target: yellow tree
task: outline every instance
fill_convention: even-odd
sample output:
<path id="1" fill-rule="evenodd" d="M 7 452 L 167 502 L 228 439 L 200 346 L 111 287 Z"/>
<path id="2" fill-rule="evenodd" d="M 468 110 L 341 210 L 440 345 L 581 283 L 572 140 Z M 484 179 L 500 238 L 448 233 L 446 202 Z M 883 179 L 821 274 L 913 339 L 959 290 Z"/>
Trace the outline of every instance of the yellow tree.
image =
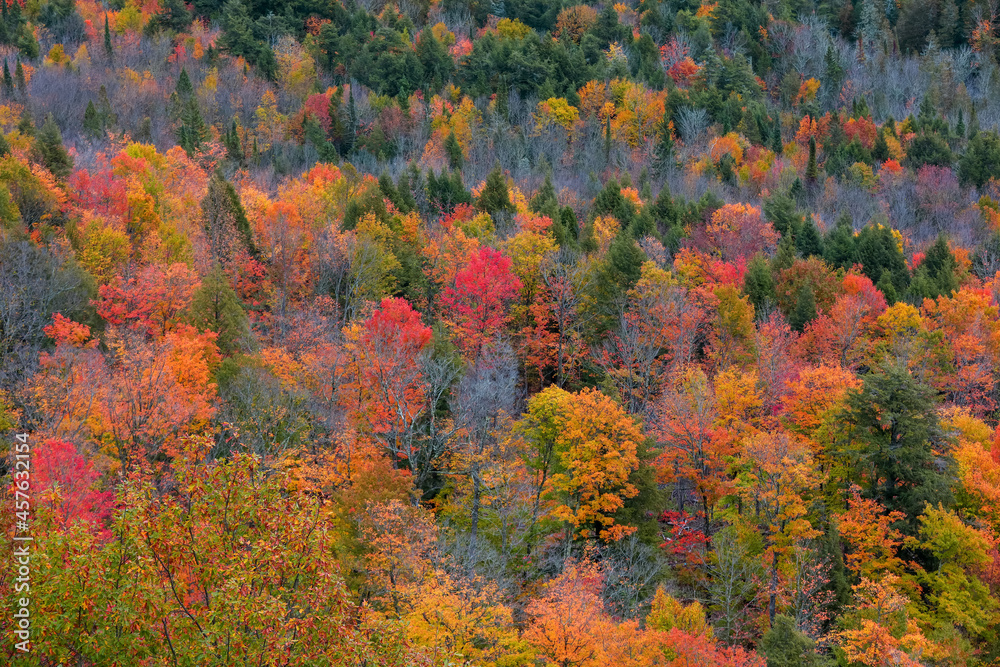
<path id="1" fill-rule="evenodd" d="M 811 454 L 807 443 L 791 434 L 781 431 L 756 433 L 747 440 L 744 446 L 742 459 L 743 467 L 737 482 L 741 496 L 745 499 L 750 514 L 754 515 L 765 540 L 764 560 L 769 571 L 768 594 L 768 613 L 772 625 L 777 609 L 780 568 L 783 560 L 793 553 L 795 544 L 821 535 L 806 518 L 807 508 L 804 494 L 816 486 Z"/>
<path id="2" fill-rule="evenodd" d="M 628 479 L 639 466 L 638 447 L 643 437 L 639 428 L 622 407 L 596 390 L 586 389 L 574 394 L 555 387 L 550 387 L 530 399 L 528 413 L 518 427 L 533 447 L 531 464 L 539 476 L 538 495 L 546 494 L 557 503 L 551 516 L 564 524 L 567 552 L 575 533 L 585 538 L 597 536 L 604 540 L 617 540 L 635 531 L 634 527 L 615 525 L 613 514 L 624 506 L 624 499 L 637 496 L 638 490 Z"/>

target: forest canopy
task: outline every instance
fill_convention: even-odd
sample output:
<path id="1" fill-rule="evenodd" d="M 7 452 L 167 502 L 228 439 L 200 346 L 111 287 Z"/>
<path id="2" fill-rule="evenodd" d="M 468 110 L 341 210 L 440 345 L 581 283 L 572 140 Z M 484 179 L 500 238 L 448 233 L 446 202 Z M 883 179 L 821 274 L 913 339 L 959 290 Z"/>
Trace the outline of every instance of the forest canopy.
<path id="1" fill-rule="evenodd" d="M 901 667 L 997 664 L 1000 660 L 1000 21 L 997 4 L 973 0 L 716 0 L 641 0 L 585 5 L 568 0 L 107 0 L 4 0 L 0 7 L 0 523 L 1 661 L 30 665 L 274 665 L 553 667 Z M 17 559 L 30 535 L 29 583 Z"/>

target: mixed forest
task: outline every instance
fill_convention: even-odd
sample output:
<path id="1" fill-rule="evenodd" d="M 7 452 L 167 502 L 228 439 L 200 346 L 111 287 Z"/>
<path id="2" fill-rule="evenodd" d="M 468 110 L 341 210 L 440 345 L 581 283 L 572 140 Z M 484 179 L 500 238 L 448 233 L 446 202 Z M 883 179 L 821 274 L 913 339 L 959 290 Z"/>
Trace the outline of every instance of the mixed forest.
<path id="1" fill-rule="evenodd" d="M 1000 664 L 1000 7 L 994 0 L 627 0 L 590 5 L 568 0 L 0 0 L 0 524 L 1 662 L 14 665 L 141 666 L 903 667 Z M 31 652 L 15 650 L 15 541 L 15 446 L 23 432 L 30 446 Z"/>

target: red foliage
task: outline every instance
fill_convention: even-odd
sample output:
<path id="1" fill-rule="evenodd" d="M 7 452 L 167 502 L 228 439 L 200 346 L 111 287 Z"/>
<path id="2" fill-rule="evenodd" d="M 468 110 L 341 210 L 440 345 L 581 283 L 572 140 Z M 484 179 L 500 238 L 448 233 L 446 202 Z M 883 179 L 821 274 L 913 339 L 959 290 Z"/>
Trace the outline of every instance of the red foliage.
<path id="1" fill-rule="evenodd" d="M 75 445 L 64 440 L 47 439 L 32 452 L 31 489 L 40 506 L 52 511 L 53 520 L 60 529 L 65 530 L 73 523 L 78 521 L 87 523 L 103 535 L 108 535 L 106 524 L 112 512 L 114 493 L 95 490 L 95 486 L 99 479 L 99 474 L 87 460 L 79 454 Z"/>
<path id="2" fill-rule="evenodd" d="M 454 284 L 445 289 L 440 300 L 447 314 L 445 319 L 453 328 L 458 346 L 468 357 L 478 357 L 484 345 L 498 334 L 509 321 L 508 304 L 517 296 L 522 284 L 511 270 L 512 261 L 493 248 L 481 247 L 471 258 L 468 264 L 456 273 Z"/>

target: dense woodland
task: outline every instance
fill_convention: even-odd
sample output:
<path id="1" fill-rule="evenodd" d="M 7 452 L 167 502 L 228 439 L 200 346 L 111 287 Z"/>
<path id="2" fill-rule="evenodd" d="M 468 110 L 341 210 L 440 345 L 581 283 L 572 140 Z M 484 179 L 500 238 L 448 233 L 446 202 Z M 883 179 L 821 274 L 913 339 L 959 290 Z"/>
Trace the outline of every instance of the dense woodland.
<path id="1" fill-rule="evenodd" d="M 14 535 L 14 434 L 27 433 L 31 447 L 32 653 L 16 653 L 10 613 L 0 619 L 2 663 L 89 666 L 231 665 L 677 667 L 1000 665 L 1000 4 L 989 0 L 644 0 L 591 6 L 568 0 L 144 0 L 0 0 L 0 468 L 5 536 Z M 0 540 L 4 610 L 14 608 L 12 540 Z"/>

